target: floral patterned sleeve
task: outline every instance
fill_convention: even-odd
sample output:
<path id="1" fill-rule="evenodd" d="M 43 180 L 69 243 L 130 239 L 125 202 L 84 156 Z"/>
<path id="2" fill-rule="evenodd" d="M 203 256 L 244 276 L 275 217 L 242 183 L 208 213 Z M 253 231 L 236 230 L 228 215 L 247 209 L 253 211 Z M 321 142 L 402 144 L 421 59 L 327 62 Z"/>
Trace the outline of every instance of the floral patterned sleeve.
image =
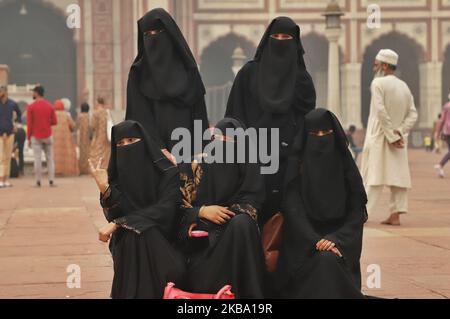
<path id="1" fill-rule="evenodd" d="M 239 214 L 246 214 L 250 216 L 256 223 L 257 221 L 257 209 L 255 208 L 250 204 L 233 204 L 230 208 L 234 213 Z"/>
<path id="2" fill-rule="evenodd" d="M 180 220 L 179 236 L 178 236 L 180 240 L 186 240 L 188 236 L 188 232 L 190 227 L 194 224 L 198 224 L 198 215 L 201 207 L 195 206 L 194 203 L 196 199 L 198 186 L 200 183 L 203 172 L 200 166 L 196 161 L 191 164 L 186 164 L 180 168 L 180 180 L 181 184 L 180 188 L 182 195 L 182 204 L 180 208 L 182 213 L 181 222 Z"/>

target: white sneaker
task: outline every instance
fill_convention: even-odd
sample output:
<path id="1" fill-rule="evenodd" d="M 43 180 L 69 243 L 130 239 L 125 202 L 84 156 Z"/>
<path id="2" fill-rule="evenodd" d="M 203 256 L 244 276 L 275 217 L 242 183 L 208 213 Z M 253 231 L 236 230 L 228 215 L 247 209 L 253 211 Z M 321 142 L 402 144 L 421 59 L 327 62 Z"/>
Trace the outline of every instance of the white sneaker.
<path id="1" fill-rule="evenodd" d="M 442 166 L 438 164 L 439 165 L 435 165 L 435 167 L 434 167 L 437 172 L 439 178 L 444 178 L 445 176 L 444 170 L 443 170 Z"/>
<path id="2" fill-rule="evenodd" d="M 0 189 L 5 187 L 4 183 L 2 182 L 0 182 Z"/>

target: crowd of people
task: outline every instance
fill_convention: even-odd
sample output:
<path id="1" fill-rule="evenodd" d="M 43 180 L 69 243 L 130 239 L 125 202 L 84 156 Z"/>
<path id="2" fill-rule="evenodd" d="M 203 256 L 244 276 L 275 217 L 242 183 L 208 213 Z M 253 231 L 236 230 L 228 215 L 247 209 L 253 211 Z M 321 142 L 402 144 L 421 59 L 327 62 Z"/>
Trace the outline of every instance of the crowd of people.
<path id="1" fill-rule="evenodd" d="M 109 244 L 114 264 L 111 298 L 162 298 L 167 284 L 172 281 L 178 288 L 198 294 L 215 293 L 230 284 L 237 298 L 366 298 L 362 292 L 360 263 L 364 224 L 373 213 L 383 187 L 391 189 L 390 214 L 384 225 L 400 226 L 400 216 L 408 212 L 408 190 L 411 186 L 408 158 L 408 136 L 418 117 L 413 97 L 407 85 L 395 75 L 399 57 L 392 49 L 381 50 L 374 61 L 371 108 L 364 146 L 359 148 L 354 140 L 355 126 L 346 132 L 335 115 L 326 109 L 316 108 L 316 89 L 305 65 L 299 26 L 289 17 L 278 17 L 271 22 L 261 40 L 253 59 L 244 66 L 237 75 L 230 93 L 225 117 L 210 130 L 204 97 L 205 90 L 194 56 L 173 18 L 164 9 L 154 9 L 138 20 L 138 54 L 131 67 L 127 89 L 126 120 L 109 129 L 110 113 L 100 97 L 92 116 L 86 103 L 74 122 L 63 100 L 52 105 L 44 99 L 44 89 L 40 85 L 34 89 L 35 102 L 27 108 L 27 137 L 35 153 L 36 185 L 41 186 L 41 152 L 46 155 L 50 184 L 54 186 L 55 174 L 69 176 L 92 173 L 100 192 L 100 203 L 108 223 L 99 230 L 99 239 Z M 228 134 L 230 129 L 243 131 L 253 127 L 259 135 L 264 134 L 265 148 L 279 148 L 279 170 L 274 174 L 262 175 L 263 160 L 259 156 L 255 162 L 238 160 L 238 137 Z M 0 132 L 3 136 L 0 153 L 10 153 L 14 126 L 7 120 L 14 111 L 20 119 L 20 110 L 7 97 L 3 88 L 0 97 Z M 179 162 L 171 153 L 177 142 L 171 138 L 176 128 L 183 128 L 192 133 L 191 147 L 199 143 L 205 147 L 202 154 L 194 154 L 189 162 Z M 437 133 L 450 144 L 450 102 L 444 109 Z M 195 141 L 194 121 L 200 121 L 204 132 L 210 132 L 210 141 Z M 261 233 L 278 244 L 270 249 L 277 252 L 275 260 L 263 243 Z M 218 150 L 227 155 L 225 162 L 208 161 Z M 0 169 L 3 187 L 9 182 L 4 178 L 7 164 L 3 154 Z M 249 136 L 245 136 L 245 156 L 254 142 Z M 275 145 L 270 144 L 272 131 L 280 138 Z M 450 158 L 448 153 L 437 169 L 441 171 Z M 362 154 L 361 174 L 355 161 Z M 282 234 L 270 231 L 277 222 Z M 78 130 L 77 142 L 72 135 Z"/>
<path id="2" fill-rule="evenodd" d="M 0 86 L 0 188 L 8 188 L 13 187 L 10 181 L 10 177 L 16 178 L 24 174 L 25 159 L 24 152 L 26 141 L 28 148 L 32 150 L 34 158 L 35 186 L 42 187 L 43 168 L 42 161 L 44 152 L 47 173 L 50 187 L 56 187 L 55 178 L 89 174 L 88 158 L 103 159 L 103 167 L 107 167 L 109 161 L 110 145 L 108 134 L 108 123 L 111 117 L 103 98 L 99 97 L 92 116 L 89 112 L 90 108 L 88 104 L 84 102 L 76 119 L 71 116 L 71 102 L 67 99 L 56 100 L 53 104 L 45 99 L 45 89 L 42 85 L 38 85 L 31 91 L 34 102 L 27 106 L 26 110 L 23 114 L 16 102 L 8 97 L 8 91 L 6 86 Z"/>

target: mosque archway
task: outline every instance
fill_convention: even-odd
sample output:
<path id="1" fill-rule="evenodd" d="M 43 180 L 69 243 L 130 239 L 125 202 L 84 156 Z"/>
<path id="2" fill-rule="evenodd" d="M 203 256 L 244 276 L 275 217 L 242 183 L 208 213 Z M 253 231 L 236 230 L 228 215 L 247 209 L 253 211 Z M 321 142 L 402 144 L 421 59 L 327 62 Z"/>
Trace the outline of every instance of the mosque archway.
<path id="1" fill-rule="evenodd" d="M 211 124 L 214 124 L 224 116 L 227 102 L 232 83 L 236 75 L 233 72 L 233 54 L 237 48 L 241 48 L 243 54 L 246 58 L 243 62 L 245 63 L 253 58 L 256 50 L 255 45 L 250 41 L 244 37 L 233 32 L 219 38 L 204 49 L 200 59 L 200 72 L 205 85 L 207 89 L 206 102 Z"/>
<path id="2" fill-rule="evenodd" d="M 305 54 L 304 56 L 306 67 L 312 78 L 317 92 L 317 106 L 326 107 L 327 103 L 328 71 L 328 49 L 329 43 L 325 36 L 313 32 L 302 37 L 302 43 L 305 50 Z"/>
<path id="3" fill-rule="evenodd" d="M 3 1 L 0 5 L 0 64 L 7 64 L 10 68 L 9 82 L 13 84 L 22 85 L 39 83 L 46 87 L 46 98 L 53 102 L 56 98 L 67 97 L 75 104 L 77 94 L 76 49 L 73 31 L 67 27 L 65 15 L 50 6 L 39 1 Z"/>

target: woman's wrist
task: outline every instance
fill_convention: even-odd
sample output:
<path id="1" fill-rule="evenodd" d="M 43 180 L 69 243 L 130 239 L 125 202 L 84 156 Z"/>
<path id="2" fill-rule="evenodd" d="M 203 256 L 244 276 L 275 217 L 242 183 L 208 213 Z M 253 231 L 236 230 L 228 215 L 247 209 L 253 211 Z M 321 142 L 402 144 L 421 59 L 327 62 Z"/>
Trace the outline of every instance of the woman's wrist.
<path id="1" fill-rule="evenodd" d="M 101 194 L 105 194 L 109 188 L 109 184 L 107 183 L 105 184 L 100 184 L 98 185 L 100 190 Z"/>
<path id="2" fill-rule="evenodd" d="M 204 215 L 203 215 L 207 206 L 203 205 L 205 206 L 202 206 L 199 210 L 198 217 L 200 218 L 204 218 Z"/>

